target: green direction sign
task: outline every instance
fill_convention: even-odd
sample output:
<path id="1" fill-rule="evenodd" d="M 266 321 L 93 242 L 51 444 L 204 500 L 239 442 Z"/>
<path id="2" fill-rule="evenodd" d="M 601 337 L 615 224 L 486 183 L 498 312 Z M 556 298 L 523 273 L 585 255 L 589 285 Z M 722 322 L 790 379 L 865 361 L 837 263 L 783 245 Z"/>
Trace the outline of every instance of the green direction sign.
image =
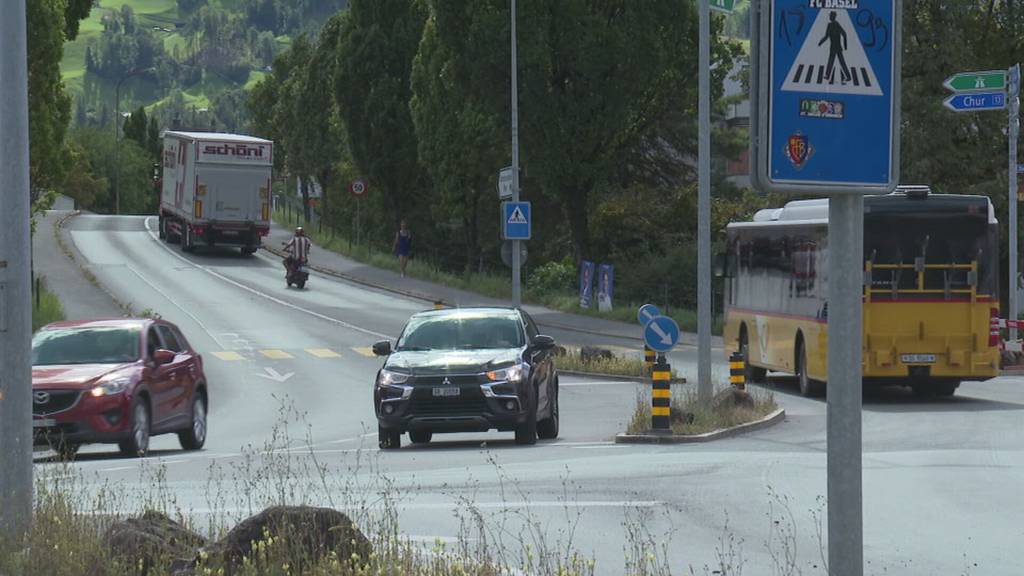
<path id="1" fill-rule="evenodd" d="M 982 90 L 988 91 L 1005 89 L 1007 82 L 1007 73 L 1004 69 L 994 71 L 972 72 L 959 73 L 949 77 L 945 80 L 944 85 L 947 89 L 956 92 Z"/>
<path id="2" fill-rule="evenodd" d="M 734 6 L 736 0 L 709 0 L 709 8 L 713 10 L 728 14 L 733 12 Z"/>

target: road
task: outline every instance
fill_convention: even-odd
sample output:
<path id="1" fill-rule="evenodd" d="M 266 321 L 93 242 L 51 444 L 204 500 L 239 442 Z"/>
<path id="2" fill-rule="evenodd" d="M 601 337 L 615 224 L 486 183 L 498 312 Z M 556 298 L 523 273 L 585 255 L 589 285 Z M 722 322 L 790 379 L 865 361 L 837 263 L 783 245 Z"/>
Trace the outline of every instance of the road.
<path id="1" fill-rule="evenodd" d="M 178 324 L 204 357 L 211 388 L 209 440 L 201 453 L 181 452 L 173 435 L 153 439 L 154 456 L 141 461 L 119 457 L 108 447 L 87 447 L 69 470 L 41 455 L 36 471 L 56 479 L 80 478 L 88 494 L 113 493 L 122 509 L 135 509 L 150 496 L 173 496 L 174 506 L 205 522 L 236 518 L 274 498 L 375 511 L 394 510 L 402 533 L 420 541 L 455 540 L 462 534 L 474 546 L 490 545 L 495 535 L 513 554 L 538 531 L 546 542 L 572 543 L 583 555 L 596 558 L 598 574 L 622 574 L 628 532 L 641 525 L 654 543 L 643 551 L 667 556 L 675 574 L 717 566 L 717 550 L 733 542 L 745 562 L 743 574 L 774 574 L 775 558 L 790 557 L 803 574 L 824 574 L 813 511 L 825 512 L 825 402 L 799 397 L 792 382 L 775 379 L 765 387 L 788 412 L 786 422 L 757 433 L 704 445 L 658 446 L 615 445 L 611 439 L 626 426 L 637 392 L 635 384 L 562 377 L 562 437 L 533 447 L 515 446 L 509 433 L 440 436 L 430 445 L 383 453 L 377 451 L 370 385 L 381 362 L 368 354 L 372 341 L 396 335 L 409 315 L 423 308 L 424 303 L 315 275 L 304 292 L 285 288 L 280 263 L 266 254 L 247 259 L 226 250 L 186 255 L 156 239 L 154 218 L 81 216 L 68 222 L 69 234 L 84 263 L 108 290 L 138 311 L 151 310 Z M 1024 574 L 1016 549 L 1024 540 L 1024 500 L 1016 496 L 1024 480 L 1024 378 L 1004 377 L 985 383 L 967 383 L 954 398 L 923 402 L 900 390 L 868 391 L 864 407 L 865 559 L 868 574 Z M 569 343 L 593 342 L 598 336 L 552 330 L 552 336 Z M 686 350 L 672 360 L 689 370 L 692 354 Z M 473 529 L 475 514 L 487 519 L 488 533 Z"/>

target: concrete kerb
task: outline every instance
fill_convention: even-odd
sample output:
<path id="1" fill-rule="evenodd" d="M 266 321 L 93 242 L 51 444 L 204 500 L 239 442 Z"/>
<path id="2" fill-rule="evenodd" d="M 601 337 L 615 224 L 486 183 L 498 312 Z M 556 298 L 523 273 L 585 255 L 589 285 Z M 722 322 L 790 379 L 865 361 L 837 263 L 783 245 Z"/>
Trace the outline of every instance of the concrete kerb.
<path id="1" fill-rule="evenodd" d="M 332 269 L 314 265 L 307 265 L 311 269 L 322 274 L 379 290 L 434 304 L 438 303 L 451 308 L 452 304 L 444 300 L 413 291 L 396 288 L 368 281 L 364 279 Z M 643 342 L 641 337 L 597 331 L 548 321 L 538 321 L 537 324 L 545 327 L 597 336 Z M 264 245 L 262 248 L 273 255 L 283 259 L 288 256 L 285 252 L 276 248 Z"/>
<path id="2" fill-rule="evenodd" d="M 640 384 L 650 384 L 650 377 L 618 375 L 598 373 L 559 369 L 558 374 L 563 375 L 606 380 L 616 380 L 628 382 L 634 382 Z M 686 379 L 681 377 L 670 379 L 670 383 L 674 385 L 679 384 L 679 385 L 687 383 Z"/>
<path id="3" fill-rule="evenodd" d="M 615 436 L 615 443 L 652 444 L 681 444 L 709 442 L 769 427 L 785 420 L 785 410 L 780 408 L 759 420 L 698 435 L 652 434 L 631 434 L 621 433 Z"/>

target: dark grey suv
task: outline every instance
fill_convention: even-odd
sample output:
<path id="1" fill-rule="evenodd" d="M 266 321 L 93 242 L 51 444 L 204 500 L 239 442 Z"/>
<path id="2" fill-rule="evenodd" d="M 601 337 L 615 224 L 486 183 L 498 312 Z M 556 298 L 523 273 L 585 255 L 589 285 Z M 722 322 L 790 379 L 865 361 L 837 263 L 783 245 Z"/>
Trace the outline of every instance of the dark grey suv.
<path id="1" fill-rule="evenodd" d="M 517 444 L 534 444 L 537 439 L 555 439 L 559 432 L 558 377 L 552 359 L 555 342 L 551 337 L 539 334 L 535 323 L 525 311 L 509 308 L 462 308 L 421 312 L 411 317 L 393 349 L 389 341 L 378 342 L 373 346 L 374 353 L 387 358 L 376 379 L 374 390 L 374 404 L 379 427 L 379 444 L 382 449 L 399 449 L 402 434 L 408 432 L 412 443 L 428 443 L 434 433 L 451 432 L 514 431 Z"/>

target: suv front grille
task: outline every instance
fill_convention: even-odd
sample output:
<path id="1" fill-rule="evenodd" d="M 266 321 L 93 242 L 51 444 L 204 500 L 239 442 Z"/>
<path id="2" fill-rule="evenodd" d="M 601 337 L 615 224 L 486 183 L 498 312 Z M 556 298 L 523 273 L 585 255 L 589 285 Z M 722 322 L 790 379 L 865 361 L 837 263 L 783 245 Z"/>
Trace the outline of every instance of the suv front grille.
<path id="1" fill-rule="evenodd" d="M 412 396 L 410 408 L 410 413 L 416 416 L 477 416 L 489 411 L 487 403 L 478 386 L 461 386 L 460 396 L 442 397 L 433 396 L 433 386 L 422 387 L 418 385 Z"/>
<path id="2" fill-rule="evenodd" d="M 78 399 L 80 391 L 72 390 L 33 390 L 33 415 L 45 416 L 50 415 L 64 411 L 74 406 Z"/>

